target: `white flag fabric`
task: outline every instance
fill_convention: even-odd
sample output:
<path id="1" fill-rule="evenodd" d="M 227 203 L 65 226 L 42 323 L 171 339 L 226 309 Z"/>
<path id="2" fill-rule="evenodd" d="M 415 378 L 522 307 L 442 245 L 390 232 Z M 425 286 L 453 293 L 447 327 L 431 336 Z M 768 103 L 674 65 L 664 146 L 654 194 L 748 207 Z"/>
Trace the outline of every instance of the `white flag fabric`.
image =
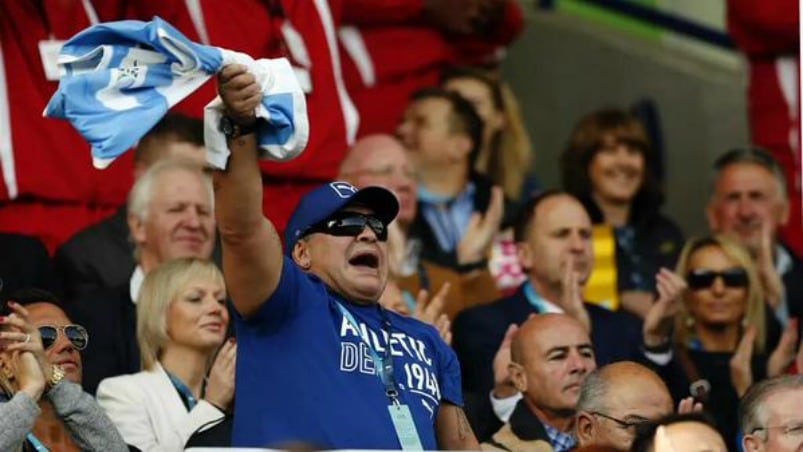
<path id="1" fill-rule="evenodd" d="M 302 152 L 308 142 L 309 128 L 304 95 L 288 61 L 284 59 L 253 59 L 245 54 L 192 42 L 171 25 L 156 16 L 151 22 L 125 21 L 101 23 L 91 26 L 68 40 L 62 48 L 58 59 L 61 75 L 58 89 L 43 112 L 45 116 L 67 119 L 90 144 L 94 166 L 104 168 L 133 145 L 164 116 L 169 109 L 198 88 L 220 69 L 231 63 L 245 64 L 263 89 L 263 99 L 255 114 L 262 119 L 256 131 L 262 157 L 283 160 L 294 158 Z M 209 162 L 217 168 L 224 168 L 229 154 L 225 139 L 218 126 L 224 108 L 219 96 L 207 105 L 204 113 L 206 142 Z"/>

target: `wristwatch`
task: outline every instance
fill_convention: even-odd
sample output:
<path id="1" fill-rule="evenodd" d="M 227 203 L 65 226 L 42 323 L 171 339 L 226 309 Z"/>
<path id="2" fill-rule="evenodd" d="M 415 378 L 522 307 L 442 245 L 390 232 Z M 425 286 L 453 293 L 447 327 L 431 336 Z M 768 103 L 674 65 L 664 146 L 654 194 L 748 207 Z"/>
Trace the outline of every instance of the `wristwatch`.
<path id="1" fill-rule="evenodd" d="M 250 125 L 246 126 L 240 125 L 232 118 L 224 115 L 220 120 L 219 129 L 227 138 L 231 139 L 250 134 L 255 132 L 257 122 L 255 121 Z"/>
<path id="2" fill-rule="evenodd" d="M 51 377 L 47 384 L 47 392 L 54 387 L 64 379 L 66 373 L 62 366 L 53 364 L 51 367 Z"/>

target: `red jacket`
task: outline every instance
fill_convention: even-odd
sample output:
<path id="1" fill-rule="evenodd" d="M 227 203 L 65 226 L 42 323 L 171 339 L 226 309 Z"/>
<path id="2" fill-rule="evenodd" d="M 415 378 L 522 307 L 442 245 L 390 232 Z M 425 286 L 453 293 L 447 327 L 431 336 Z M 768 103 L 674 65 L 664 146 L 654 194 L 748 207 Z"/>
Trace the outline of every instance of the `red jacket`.
<path id="1" fill-rule="evenodd" d="M 788 193 L 790 200 L 790 221 L 781 232 L 781 237 L 799 256 L 803 254 L 803 220 L 801 216 L 800 108 L 799 79 L 800 75 L 799 48 L 799 0 L 728 0 L 728 30 L 738 47 L 747 55 L 749 62 L 748 110 L 752 142 L 770 150 L 785 170 L 789 188 Z"/>
<path id="2" fill-rule="evenodd" d="M 350 92 L 360 113 L 361 120 L 359 135 L 374 133 L 393 133 L 408 103 L 410 95 L 417 89 L 436 84 L 443 68 L 453 64 L 471 64 L 486 63 L 494 59 L 497 51 L 512 41 L 524 27 L 523 14 L 517 1 L 508 1 L 502 17 L 488 37 L 448 36 L 433 26 L 426 24 L 423 19 L 423 0 L 390 0 L 378 2 L 371 0 L 345 0 L 343 22 L 357 30 L 357 40 L 361 40 L 366 52 L 361 54 L 352 52 L 346 39 L 341 35 L 341 51 L 344 75 Z M 375 81 L 373 85 L 366 83 L 357 66 L 361 63 L 372 68 Z"/>
<path id="3" fill-rule="evenodd" d="M 48 101 L 57 88 L 59 82 L 46 80 L 39 52 L 38 42 L 52 38 L 65 40 L 90 25 L 89 14 L 80 0 L 0 1 L 0 122 L 0 166 L 2 173 L 0 180 L 0 202 L 11 199 L 22 199 L 43 202 L 117 206 L 124 201 L 132 179 L 131 155 L 127 155 L 102 172 L 92 166 L 89 146 L 67 121 L 43 118 L 42 113 Z M 2 113 L 3 109 L 8 111 L 7 123 Z M 107 11 L 96 11 L 101 17 Z"/>

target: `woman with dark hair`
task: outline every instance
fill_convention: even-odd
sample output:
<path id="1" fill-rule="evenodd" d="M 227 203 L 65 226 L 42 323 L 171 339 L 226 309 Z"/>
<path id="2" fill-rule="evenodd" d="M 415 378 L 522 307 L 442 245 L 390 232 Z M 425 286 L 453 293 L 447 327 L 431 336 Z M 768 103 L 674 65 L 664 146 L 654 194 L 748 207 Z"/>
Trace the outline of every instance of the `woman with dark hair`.
<path id="1" fill-rule="evenodd" d="M 616 309 L 621 307 L 643 317 L 652 305 L 654 297 L 655 276 L 661 267 L 673 268 L 683 243 L 683 234 L 673 221 L 661 214 L 660 207 L 664 200 L 663 192 L 656 175 L 657 159 L 650 146 L 645 129 L 635 116 L 619 109 L 603 109 L 591 113 L 582 118 L 571 133 L 568 144 L 561 157 L 561 168 L 564 188 L 584 204 L 594 224 L 601 227 L 595 228 L 595 251 L 608 248 L 615 255 L 616 295 L 619 301 L 607 306 Z M 605 240 L 613 242 L 612 246 L 606 246 Z M 603 264 L 604 259 L 598 259 L 597 265 Z"/>

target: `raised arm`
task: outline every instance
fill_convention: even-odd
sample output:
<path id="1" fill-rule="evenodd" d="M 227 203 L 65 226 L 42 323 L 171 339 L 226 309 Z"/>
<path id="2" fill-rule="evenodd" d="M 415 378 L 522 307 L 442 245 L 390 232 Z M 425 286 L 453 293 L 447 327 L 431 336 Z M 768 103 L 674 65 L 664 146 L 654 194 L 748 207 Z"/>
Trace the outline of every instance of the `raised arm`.
<path id="1" fill-rule="evenodd" d="M 282 268 L 282 246 L 280 238 L 271 222 L 266 219 L 262 212 L 262 201 L 263 193 L 261 175 L 257 157 L 257 143 L 254 135 L 250 134 L 228 140 L 228 145 L 231 151 L 226 170 L 214 173 L 216 219 L 222 244 L 223 270 L 229 294 L 237 311 L 244 317 L 254 314 L 277 287 Z M 219 73 L 219 92 L 226 106 L 227 114 L 238 124 L 244 126 L 251 125 L 255 120 L 255 110 L 261 99 L 261 91 L 253 76 L 241 65 L 229 65 Z"/>

